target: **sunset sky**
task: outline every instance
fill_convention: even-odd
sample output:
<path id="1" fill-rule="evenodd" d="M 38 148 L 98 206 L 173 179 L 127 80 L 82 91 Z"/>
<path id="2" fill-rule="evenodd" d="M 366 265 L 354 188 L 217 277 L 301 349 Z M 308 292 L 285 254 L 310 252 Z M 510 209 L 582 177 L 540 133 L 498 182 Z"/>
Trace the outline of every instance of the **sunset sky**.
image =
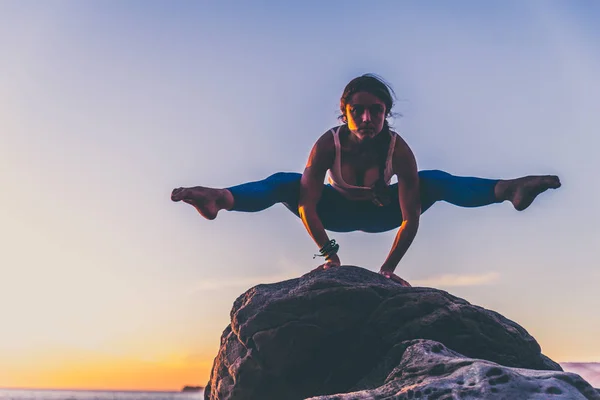
<path id="1" fill-rule="evenodd" d="M 277 171 L 302 171 L 313 141 L 337 123 L 339 98 L 348 80 L 370 71 L 390 81 L 399 98 L 394 110 L 404 115 L 391 123 L 414 150 L 419 169 L 440 169 L 454 174 L 494 178 L 512 178 L 532 174 L 558 174 L 563 188 L 543 194 L 529 210 L 519 213 L 507 203 L 469 210 L 439 202 L 423 215 L 418 235 L 396 272 L 414 285 L 438 287 L 515 320 L 537 339 L 546 355 L 556 361 L 600 361 L 600 267 L 600 188 L 598 184 L 600 136 L 600 2 L 594 1 L 362 1 L 254 2 L 164 1 L 0 1 L 0 387 L 87 388 L 178 390 L 185 385 L 205 385 L 235 298 L 253 285 L 297 277 L 317 266 L 316 248 L 299 219 L 279 204 L 258 214 L 222 212 L 215 221 L 203 220 L 191 206 L 169 201 L 172 188 L 197 185 L 223 187 L 263 178 Z M 340 244 L 341 262 L 378 271 L 395 237 L 394 232 L 331 234 Z"/>

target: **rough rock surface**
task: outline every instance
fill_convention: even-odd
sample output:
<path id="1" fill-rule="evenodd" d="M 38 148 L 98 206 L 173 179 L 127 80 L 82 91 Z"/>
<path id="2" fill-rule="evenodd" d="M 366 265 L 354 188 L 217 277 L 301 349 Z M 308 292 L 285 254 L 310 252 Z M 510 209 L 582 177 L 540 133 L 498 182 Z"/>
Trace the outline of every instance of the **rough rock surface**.
<path id="1" fill-rule="evenodd" d="M 460 354 L 448 349 L 440 343 L 426 340 L 403 341 L 389 352 L 385 365 L 395 359 L 399 359 L 395 367 L 385 375 L 377 387 L 361 387 L 361 382 L 351 393 L 313 397 L 309 400 L 392 399 L 404 400 L 413 399 L 555 399 L 573 400 L 600 399 L 595 389 L 578 375 L 573 373 L 556 371 L 544 371 L 506 367 L 489 361 L 467 358 Z M 378 373 L 379 377 L 387 369 L 383 367 Z"/>
<path id="2" fill-rule="evenodd" d="M 520 326 L 497 313 L 471 304 L 444 291 L 428 288 L 404 288 L 376 273 L 357 267 L 345 266 L 307 274 L 301 278 L 253 287 L 235 301 L 231 313 L 231 323 L 223 332 L 220 349 L 214 363 L 210 380 L 204 392 L 206 399 L 300 399 L 316 396 L 350 392 L 358 388 L 377 388 L 387 379 L 386 367 L 396 368 L 399 364 L 389 364 L 390 354 L 406 348 L 405 341 L 424 339 L 439 342 L 465 357 L 489 361 L 503 366 L 539 370 L 562 371 L 559 365 L 543 355 L 537 342 Z"/>

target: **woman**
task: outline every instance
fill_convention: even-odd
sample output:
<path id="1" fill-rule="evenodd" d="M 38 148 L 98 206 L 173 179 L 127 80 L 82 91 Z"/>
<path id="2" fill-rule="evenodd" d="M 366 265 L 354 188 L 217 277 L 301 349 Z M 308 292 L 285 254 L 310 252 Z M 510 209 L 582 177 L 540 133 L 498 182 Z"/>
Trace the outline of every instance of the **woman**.
<path id="1" fill-rule="evenodd" d="M 436 202 L 441 200 L 463 207 L 478 207 L 509 200 L 519 212 L 528 207 L 537 195 L 550 188 L 561 187 L 558 176 L 530 176 L 509 180 L 501 180 L 454 176 L 439 170 L 418 171 L 414 155 L 404 140 L 390 129 L 387 121 L 393 106 L 392 89 L 378 77 L 368 74 L 353 79 L 346 87 L 340 101 L 341 120 L 343 124 L 326 132 L 318 139 L 313 147 L 303 173 L 277 173 L 263 180 L 223 189 L 199 187 L 173 189 L 171 199 L 193 205 L 201 215 L 210 220 L 214 219 L 220 210 L 255 212 L 263 210 L 277 203 L 282 203 L 299 217 L 319 248 L 320 256 L 325 257 L 325 262 L 317 270 L 342 265 L 338 253 L 339 245 L 327 235 L 326 230 L 337 232 L 361 231 L 370 232 L 381 232 L 399 228 L 391 250 L 378 272 L 406 287 L 411 285 L 395 274 L 394 270 L 410 246 L 418 230 L 420 215 Z M 390 180 L 396 174 L 398 181 L 390 186 Z M 323 184 L 328 171 L 330 184 Z"/>

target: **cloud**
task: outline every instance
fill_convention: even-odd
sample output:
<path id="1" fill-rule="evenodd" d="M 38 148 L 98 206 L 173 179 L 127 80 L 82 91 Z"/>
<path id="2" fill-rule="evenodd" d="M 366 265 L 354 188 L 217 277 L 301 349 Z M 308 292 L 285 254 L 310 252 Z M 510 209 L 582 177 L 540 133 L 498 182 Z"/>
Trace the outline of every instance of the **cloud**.
<path id="1" fill-rule="evenodd" d="M 412 280 L 411 283 L 414 286 L 443 287 L 472 286 L 488 285 L 497 282 L 500 274 L 496 272 L 490 272 L 485 274 L 461 274 L 463 275 L 455 274 L 445 274 L 421 280 Z"/>

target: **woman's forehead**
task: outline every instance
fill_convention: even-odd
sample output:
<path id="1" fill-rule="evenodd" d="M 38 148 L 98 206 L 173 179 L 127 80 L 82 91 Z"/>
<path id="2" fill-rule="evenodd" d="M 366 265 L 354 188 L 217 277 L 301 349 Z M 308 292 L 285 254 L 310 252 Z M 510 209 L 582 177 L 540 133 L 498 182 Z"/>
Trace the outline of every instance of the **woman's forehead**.
<path id="1" fill-rule="evenodd" d="M 354 105 L 358 104 L 365 105 L 377 104 L 386 105 L 380 98 L 369 92 L 364 91 L 360 91 L 353 94 L 350 98 L 348 102 L 349 104 Z"/>

